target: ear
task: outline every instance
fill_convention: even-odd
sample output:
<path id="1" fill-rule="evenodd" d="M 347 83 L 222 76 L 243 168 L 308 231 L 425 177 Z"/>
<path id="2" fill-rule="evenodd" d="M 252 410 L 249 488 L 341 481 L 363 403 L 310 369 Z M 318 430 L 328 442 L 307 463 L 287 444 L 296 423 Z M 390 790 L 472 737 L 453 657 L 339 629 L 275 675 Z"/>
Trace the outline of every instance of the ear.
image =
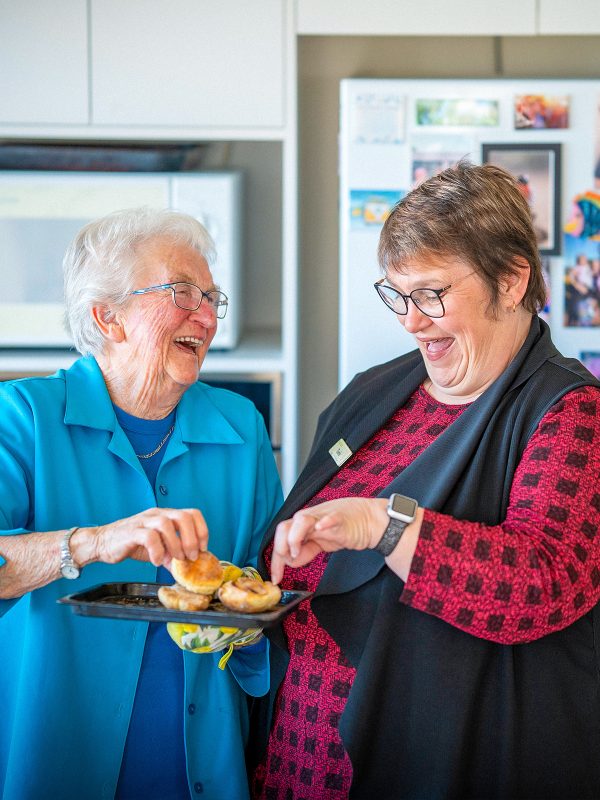
<path id="1" fill-rule="evenodd" d="M 515 272 L 504 277 L 500 284 L 501 291 L 505 296 L 508 305 L 512 307 L 512 304 L 519 305 L 526 292 L 530 277 L 531 268 L 527 260 L 522 257 L 516 257 L 512 265 L 517 268 Z"/>
<path id="2" fill-rule="evenodd" d="M 124 332 L 123 327 L 114 311 L 107 306 L 104 305 L 92 306 L 92 316 L 99 329 L 105 338 L 114 342 L 121 342 L 124 338 Z"/>

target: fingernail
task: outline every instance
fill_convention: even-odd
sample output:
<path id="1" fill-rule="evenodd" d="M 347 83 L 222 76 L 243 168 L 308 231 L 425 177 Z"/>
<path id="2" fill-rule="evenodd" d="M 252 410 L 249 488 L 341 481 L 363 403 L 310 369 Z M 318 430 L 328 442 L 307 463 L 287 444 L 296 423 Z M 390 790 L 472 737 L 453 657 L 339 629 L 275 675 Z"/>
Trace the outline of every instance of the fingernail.
<path id="1" fill-rule="evenodd" d="M 290 550 L 292 558 L 295 559 L 297 558 L 299 554 L 299 550 L 296 548 L 291 548 L 291 550 Z"/>

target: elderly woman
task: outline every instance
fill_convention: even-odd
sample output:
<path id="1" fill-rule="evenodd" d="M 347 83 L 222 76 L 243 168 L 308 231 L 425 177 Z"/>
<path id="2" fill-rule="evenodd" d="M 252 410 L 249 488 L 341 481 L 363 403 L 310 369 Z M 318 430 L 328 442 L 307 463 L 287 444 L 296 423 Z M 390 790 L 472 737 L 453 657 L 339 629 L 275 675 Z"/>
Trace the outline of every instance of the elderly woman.
<path id="1" fill-rule="evenodd" d="M 548 328 L 535 313 L 544 303 L 543 279 L 529 209 L 512 176 L 497 167 L 462 164 L 422 183 L 393 209 L 381 233 L 379 255 L 384 277 L 375 286 L 386 307 L 415 339 L 417 350 L 357 376 L 321 417 L 309 461 L 264 541 L 266 563 L 282 586 L 315 590 L 316 598 L 292 613 L 273 636 L 271 705 L 264 703 L 263 718 L 273 711 L 267 752 L 255 774 L 256 798 L 504 798 L 600 798 L 600 619 L 597 605 L 600 595 L 600 421 L 597 413 L 600 385 L 576 360 L 563 357 L 552 344 Z"/>
<path id="2" fill-rule="evenodd" d="M 197 382 L 199 371 L 228 302 L 211 277 L 212 241 L 195 219 L 179 213 L 140 209 L 118 212 L 83 227 L 64 260 L 66 319 L 78 351 L 87 355 L 53 376 L 4 383 L 0 395 L 0 640 L 1 653 L 0 792 L 5 800 L 47 797 L 67 799 L 122 798 L 247 797 L 248 791 L 242 751 L 248 726 L 245 694 L 263 694 L 268 688 L 267 652 L 264 643 L 236 651 L 224 672 L 217 668 L 218 655 L 184 653 L 168 638 L 164 625 L 80 617 L 55 601 L 63 595 L 105 582 L 174 582 L 167 569 L 172 558 L 194 559 L 208 544 L 217 557 L 242 565 L 255 561 L 260 539 L 282 496 L 265 426 L 253 405 L 244 398 Z"/>

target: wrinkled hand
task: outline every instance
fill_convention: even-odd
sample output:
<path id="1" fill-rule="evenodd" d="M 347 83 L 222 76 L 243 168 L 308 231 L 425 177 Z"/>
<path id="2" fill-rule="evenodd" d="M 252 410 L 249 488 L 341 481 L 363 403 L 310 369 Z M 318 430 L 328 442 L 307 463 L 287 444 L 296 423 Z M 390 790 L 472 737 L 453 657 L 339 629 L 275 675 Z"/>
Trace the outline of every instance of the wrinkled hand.
<path id="1" fill-rule="evenodd" d="M 343 549 L 363 550 L 374 546 L 380 539 L 387 524 L 386 500 L 367 498 L 345 498 L 325 502 L 297 512 L 293 517 L 278 524 L 275 534 L 271 567 L 271 575 L 273 583 L 279 583 L 282 578 L 285 566 L 299 567 L 311 562 L 319 552 L 332 552 Z"/>
<path id="2" fill-rule="evenodd" d="M 151 508 L 130 517 L 97 527 L 95 531 L 95 560 L 107 563 L 117 563 L 127 558 L 150 562 L 156 566 L 169 566 L 173 558 L 195 560 L 199 552 L 207 549 L 208 531 L 206 523 L 199 509 Z"/>

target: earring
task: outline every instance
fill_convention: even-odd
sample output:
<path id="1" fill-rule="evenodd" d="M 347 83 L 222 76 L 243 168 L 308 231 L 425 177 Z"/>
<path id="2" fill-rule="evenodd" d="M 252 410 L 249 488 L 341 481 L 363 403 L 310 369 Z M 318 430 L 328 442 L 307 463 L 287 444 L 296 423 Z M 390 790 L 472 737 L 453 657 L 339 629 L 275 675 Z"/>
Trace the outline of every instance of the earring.
<path id="1" fill-rule="evenodd" d="M 515 313 L 516 313 L 516 304 L 514 300 L 513 301 L 512 312 Z"/>

